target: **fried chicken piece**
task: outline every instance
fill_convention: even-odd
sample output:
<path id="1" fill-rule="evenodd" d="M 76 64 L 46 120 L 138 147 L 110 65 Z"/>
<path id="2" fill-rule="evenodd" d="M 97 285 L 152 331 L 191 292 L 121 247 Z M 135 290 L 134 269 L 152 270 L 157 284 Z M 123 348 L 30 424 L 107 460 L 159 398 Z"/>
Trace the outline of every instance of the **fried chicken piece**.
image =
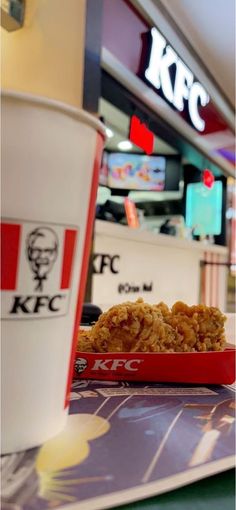
<path id="1" fill-rule="evenodd" d="M 226 343 L 224 325 L 226 318 L 217 308 L 201 305 L 189 306 L 181 302 L 176 302 L 171 309 L 163 302 L 153 305 L 149 305 L 140 298 L 135 302 L 127 302 L 114 306 L 101 315 L 90 331 L 82 331 L 79 336 L 78 347 L 80 351 L 89 352 L 178 352 L 219 351 L 224 349 Z"/>
<path id="2" fill-rule="evenodd" d="M 134 302 L 128 302 L 114 306 L 106 312 L 101 315 L 91 330 L 91 335 L 95 352 L 173 352 L 173 347 L 177 338 L 177 333 L 170 325 L 164 322 L 160 310 L 156 307 L 145 303 L 141 298 Z"/>
<path id="3" fill-rule="evenodd" d="M 175 351 L 207 351 L 211 350 L 216 351 L 220 351 L 224 349 L 226 343 L 224 325 L 226 318 L 224 314 L 222 314 L 218 308 L 199 305 L 189 306 L 181 302 L 176 302 L 171 309 L 171 314 L 166 314 L 164 320 L 178 332 L 178 339 Z"/>
<path id="4" fill-rule="evenodd" d="M 91 337 L 91 330 L 80 330 L 79 333 L 78 337 L 77 350 L 81 352 L 94 352 L 93 341 Z"/>
<path id="5" fill-rule="evenodd" d="M 168 317 L 171 313 L 171 311 L 167 305 L 163 302 L 158 303 L 157 305 L 153 305 L 154 307 L 160 311 L 164 319 Z"/>

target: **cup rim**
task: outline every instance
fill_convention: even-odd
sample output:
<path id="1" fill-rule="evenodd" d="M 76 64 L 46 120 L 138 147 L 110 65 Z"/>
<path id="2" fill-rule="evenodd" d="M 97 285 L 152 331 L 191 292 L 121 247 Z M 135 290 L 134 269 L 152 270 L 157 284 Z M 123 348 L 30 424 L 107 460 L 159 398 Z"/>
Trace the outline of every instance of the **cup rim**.
<path id="1" fill-rule="evenodd" d="M 38 96 L 31 94 L 16 91 L 7 89 L 2 89 L 1 94 L 2 97 L 9 98 L 14 100 L 25 101 L 36 105 L 45 107 L 60 111 L 63 113 L 75 118 L 88 125 L 92 127 L 102 135 L 106 140 L 106 133 L 104 124 L 92 114 L 80 108 L 74 107 L 66 103 L 56 100 L 42 96 Z"/>

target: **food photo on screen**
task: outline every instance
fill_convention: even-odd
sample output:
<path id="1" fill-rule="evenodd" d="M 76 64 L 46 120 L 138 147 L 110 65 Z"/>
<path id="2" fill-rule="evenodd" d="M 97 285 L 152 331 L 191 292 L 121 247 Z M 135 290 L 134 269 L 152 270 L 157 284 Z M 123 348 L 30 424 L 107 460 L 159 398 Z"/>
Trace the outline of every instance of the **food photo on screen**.
<path id="1" fill-rule="evenodd" d="M 108 185 L 112 188 L 142 190 L 153 190 L 160 191 L 164 190 L 165 184 L 165 177 L 166 159 L 161 156 L 150 156 L 134 154 L 114 153 L 110 153 L 108 156 L 108 167 L 109 171 L 108 176 Z"/>

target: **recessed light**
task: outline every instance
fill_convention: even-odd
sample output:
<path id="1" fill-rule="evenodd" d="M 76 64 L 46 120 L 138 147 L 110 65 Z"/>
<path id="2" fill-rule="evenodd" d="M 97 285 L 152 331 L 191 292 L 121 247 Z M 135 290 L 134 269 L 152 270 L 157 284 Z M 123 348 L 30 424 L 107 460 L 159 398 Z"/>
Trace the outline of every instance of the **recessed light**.
<path id="1" fill-rule="evenodd" d="M 108 138 L 112 138 L 114 135 L 113 131 L 109 128 L 107 126 L 105 129 L 106 134 Z"/>
<path id="2" fill-rule="evenodd" d="M 123 151 L 127 150 L 131 150 L 133 147 L 132 143 L 128 140 L 124 140 L 120 142 L 117 145 L 119 149 Z"/>

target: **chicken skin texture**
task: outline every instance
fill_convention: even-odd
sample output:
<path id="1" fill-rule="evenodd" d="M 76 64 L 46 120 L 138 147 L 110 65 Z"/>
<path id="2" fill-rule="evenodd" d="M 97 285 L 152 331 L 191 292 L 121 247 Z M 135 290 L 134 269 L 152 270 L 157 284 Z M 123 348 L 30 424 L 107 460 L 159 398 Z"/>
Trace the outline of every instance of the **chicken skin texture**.
<path id="1" fill-rule="evenodd" d="M 176 302 L 171 309 L 163 302 L 153 305 L 147 304 L 140 298 L 135 302 L 127 302 L 111 307 L 108 311 L 101 314 L 98 320 L 92 327 L 90 331 L 83 331 L 79 333 L 78 344 L 78 350 L 82 352 L 99 352 L 103 353 L 110 352 L 187 352 L 220 351 L 224 349 L 226 343 L 224 325 L 226 318 L 217 308 L 201 305 L 189 306 L 181 302 Z"/>

